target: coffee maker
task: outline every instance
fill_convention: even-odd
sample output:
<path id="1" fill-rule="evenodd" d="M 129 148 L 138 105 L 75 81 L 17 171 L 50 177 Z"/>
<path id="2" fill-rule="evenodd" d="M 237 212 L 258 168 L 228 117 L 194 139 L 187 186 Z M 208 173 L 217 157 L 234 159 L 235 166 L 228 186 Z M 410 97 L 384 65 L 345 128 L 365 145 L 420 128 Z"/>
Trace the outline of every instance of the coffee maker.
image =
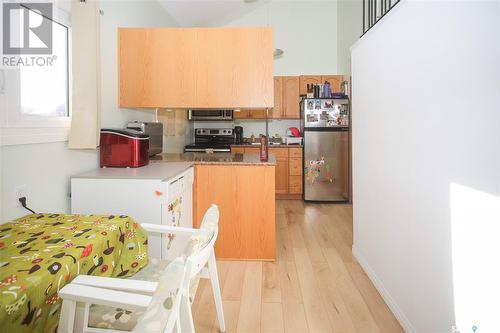
<path id="1" fill-rule="evenodd" d="M 243 144 L 243 127 L 239 126 L 235 126 L 234 128 L 235 136 L 235 144 Z"/>

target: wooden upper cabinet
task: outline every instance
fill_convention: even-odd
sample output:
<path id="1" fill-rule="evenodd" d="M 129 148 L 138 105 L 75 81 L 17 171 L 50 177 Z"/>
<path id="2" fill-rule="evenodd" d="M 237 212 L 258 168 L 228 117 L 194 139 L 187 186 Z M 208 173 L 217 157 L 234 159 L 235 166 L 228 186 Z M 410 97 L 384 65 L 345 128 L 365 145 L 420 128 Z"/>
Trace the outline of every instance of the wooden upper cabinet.
<path id="1" fill-rule="evenodd" d="M 332 92 L 342 92 L 342 83 L 344 80 L 344 79 L 343 75 L 329 75 L 327 76 L 322 76 L 322 82 L 320 83 L 324 83 L 326 81 L 330 82 Z"/>
<path id="2" fill-rule="evenodd" d="M 273 53 L 272 30 L 268 28 L 119 28 L 119 56 L 120 106 L 132 108 L 151 108 L 158 107 L 181 108 L 269 108 L 274 105 L 273 86 Z"/>
<path id="3" fill-rule="evenodd" d="M 307 93 L 307 86 L 308 84 L 312 84 L 317 85 L 323 83 L 321 77 L 321 76 L 302 75 L 301 77 L 300 75 L 300 92 L 299 90 L 300 95 L 306 95 Z"/>
<path id="4" fill-rule="evenodd" d="M 299 91 L 299 86 L 300 82 L 298 76 L 284 76 L 283 79 L 283 107 L 282 118 L 295 119 L 300 119 L 300 108 L 299 104 L 300 100 Z"/>
<path id="5" fill-rule="evenodd" d="M 149 108 L 165 106 L 195 105 L 194 85 L 196 77 L 196 63 L 194 58 L 184 56 L 184 54 L 194 54 L 196 50 L 196 31 L 188 29 L 119 29 L 119 101 L 120 107 L 140 107 Z M 176 51 L 172 53 L 173 45 L 175 45 Z"/>
<path id="6" fill-rule="evenodd" d="M 323 84 L 327 81 L 330 82 L 332 92 L 341 92 L 342 90 L 341 84 L 344 80 L 343 75 L 301 75 L 300 78 L 300 95 L 307 95 L 307 84 Z"/>
<path id="7" fill-rule="evenodd" d="M 283 86 L 283 77 L 279 76 L 275 76 L 274 79 L 274 86 L 273 84 L 274 92 L 274 107 L 270 115 L 270 118 L 280 118 L 282 117 L 283 105 L 283 92 L 282 94 Z"/>
<path id="8" fill-rule="evenodd" d="M 233 114 L 233 118 L 236 119 L 245 119 L 249 118 L 249 110 L 242 110 L 238 111 L 234 111 Z"/>
<path id="9" fill-rule="evenodd" d="M 254 109 L 256 110 L 251 109 L 253 110 L 248 110 L 248 118 L 253 119 L 265 119 L 266 117 L 266 113 L 265 115 L 266 110 L 264 109 Z"/>

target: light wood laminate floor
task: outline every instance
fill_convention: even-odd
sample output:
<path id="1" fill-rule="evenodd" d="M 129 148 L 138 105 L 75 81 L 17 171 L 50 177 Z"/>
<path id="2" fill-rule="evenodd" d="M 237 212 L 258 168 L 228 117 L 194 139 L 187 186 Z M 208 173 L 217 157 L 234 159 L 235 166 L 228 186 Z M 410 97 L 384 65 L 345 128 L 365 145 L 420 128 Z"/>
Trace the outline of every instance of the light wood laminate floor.
<path id="1" fill-rule="evenodd" d="M 380 332 L 403 332 L 400 325 L 351 253 L 352 239 L 352 206 L 337 204 L 307 204 L 298 200 L 277 200 L 276 205 L 277 251 L 277 262 L 229 261 L 218 261 L 219 278 L 221 287 L 226 325 L 226 332 Z M 218 327 L 214 303 L 209 281 L 202 279 L 193 306 L 193 310 L 196 332 L 218 332 Z"/>

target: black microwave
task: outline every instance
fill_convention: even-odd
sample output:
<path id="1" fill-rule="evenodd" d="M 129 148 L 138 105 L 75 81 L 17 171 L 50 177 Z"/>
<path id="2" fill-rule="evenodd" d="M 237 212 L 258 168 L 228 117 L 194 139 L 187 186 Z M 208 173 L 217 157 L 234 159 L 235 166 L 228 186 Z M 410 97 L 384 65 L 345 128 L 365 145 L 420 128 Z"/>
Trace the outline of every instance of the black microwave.
<path id="1" fill-rule="evenodd" d="M 229 121 L 233 120 L 233 110 L 225 110 L 205 109 L 193 109 L 189 110 L 188 119 L 191 120 L 206 121 L 221 120 L 225 120 Z"/>

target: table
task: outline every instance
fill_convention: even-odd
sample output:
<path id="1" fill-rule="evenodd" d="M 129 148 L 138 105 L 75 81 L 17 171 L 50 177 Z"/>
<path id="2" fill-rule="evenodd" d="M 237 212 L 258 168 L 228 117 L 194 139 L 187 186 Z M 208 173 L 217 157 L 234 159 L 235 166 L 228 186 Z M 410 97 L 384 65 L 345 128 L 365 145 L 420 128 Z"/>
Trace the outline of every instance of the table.
<path id="1" fill-rule="evenodd" d="M 119 277 L 127 277 L 133 275 L 146 265 L 148 260 L 147 233 L 133 219 L 127 216 L 44 214 L 31 214 L 0 226 L 0 332 L 56 332 L 62 303 L 57 292 L 79 274 Z"/>

